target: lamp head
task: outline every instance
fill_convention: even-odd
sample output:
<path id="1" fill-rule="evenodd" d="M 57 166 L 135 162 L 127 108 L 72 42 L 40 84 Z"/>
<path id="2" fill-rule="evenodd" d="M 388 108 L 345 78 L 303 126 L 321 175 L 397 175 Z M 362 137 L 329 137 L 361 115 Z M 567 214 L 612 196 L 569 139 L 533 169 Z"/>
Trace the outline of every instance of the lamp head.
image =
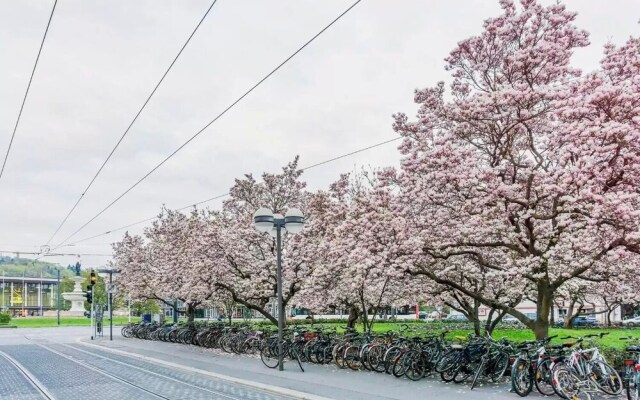
<path id="1" fill-rule="evenodd" d="M 274 216 L 272 211 L 267 208 L 259 208 L 254 214 L 254 225 L 257 230 L 262 233 L 269 232 L 273 227 Z"/>
<path id="2" fill-rule="evenodd" d="M 293 234 L 299 233 L 303 230 L 304 224 L 304 216 L 300 210 L 296 208 L 290 208 L 287 212 L 285 218 L 285 227 L 287 231 Z"/>

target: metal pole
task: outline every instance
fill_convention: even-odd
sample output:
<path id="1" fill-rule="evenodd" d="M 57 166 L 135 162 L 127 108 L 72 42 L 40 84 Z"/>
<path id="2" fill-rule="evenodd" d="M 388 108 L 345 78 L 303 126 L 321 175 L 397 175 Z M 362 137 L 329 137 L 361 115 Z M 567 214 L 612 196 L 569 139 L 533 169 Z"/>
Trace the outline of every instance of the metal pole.
<path id="1" fill-rule="evenodd" d="M 57 272 L 57 325 L 60 326 L 60 299 L 61 293 L 60 295 L 61 290 L 60 275 L 60 270 L 58 267 Z"/>
<path id="2" fill-rule="evenodd" d="M 110 328 L 110 341 L 112 341 L 113 331 L 113 326 L 112 319 L 113 315 L 112 310 L 112 294 L 110 289 L 110 291 L 108 295 L 109 297 L 109 308 Z M 109 272 L 109 278 L 110 288 L 111 290 L 112 288 L 112 271 Z"/>
<path id="3" fill-rule="evenodd" d="M 94 305 L 93 300 L 92 303 L 90 305 L 90 318 L 91 336 L 91 340 L 93 340 L 95 335 L 94 332 Z M 92 297 L 93 295 L 93 287 L 92 289 Z"/>
<path id="4" fill-rule="evenodd" d="M 129 296 L 128 301 L 128 323 L 131 323 L 131 299 Z"/>
<path id="5" fill-rule="evenodd" d="M 278 356 L 279 370 L 283 372 L 283 340 L 284 318 L 283 300 L 282 291 L 282 266 L 281 251 L 282 253 L 281 244 L 281 223 L 276 221 L 277 239 L 277 288 L 278 318 Z"/>

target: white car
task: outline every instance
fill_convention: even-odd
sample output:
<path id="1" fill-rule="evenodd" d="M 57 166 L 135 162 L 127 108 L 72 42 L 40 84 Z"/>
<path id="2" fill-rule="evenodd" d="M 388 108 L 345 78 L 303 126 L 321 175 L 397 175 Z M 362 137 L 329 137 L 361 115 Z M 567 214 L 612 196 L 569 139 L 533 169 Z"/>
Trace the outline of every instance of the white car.
<path id="1" fill-rule="evenodd" d="M 623 326 L 627 327 L 631 327 L 640 326 L 640 316 L 637 316 L 635 317 L 623 320 L 622 322 Z"/>

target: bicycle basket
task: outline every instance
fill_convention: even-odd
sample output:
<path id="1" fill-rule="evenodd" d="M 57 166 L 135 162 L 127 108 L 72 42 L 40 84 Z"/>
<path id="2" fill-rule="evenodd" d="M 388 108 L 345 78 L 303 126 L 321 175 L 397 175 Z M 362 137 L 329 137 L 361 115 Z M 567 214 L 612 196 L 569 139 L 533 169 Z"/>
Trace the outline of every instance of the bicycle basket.
<path id="1" fill-rule="evenodd" d="M 318 336 L 318 334 L 314 332 L 305 332 L 304 335 L 304 340 L 307 341 L 314 339 Z"/>

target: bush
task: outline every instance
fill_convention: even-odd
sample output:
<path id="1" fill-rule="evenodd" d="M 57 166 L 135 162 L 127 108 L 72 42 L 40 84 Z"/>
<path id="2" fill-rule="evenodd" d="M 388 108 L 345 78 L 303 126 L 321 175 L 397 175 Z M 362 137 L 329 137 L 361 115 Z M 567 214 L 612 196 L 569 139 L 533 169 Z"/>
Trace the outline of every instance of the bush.
<path id="1" fill-rule="evenodd" d="M 0 325 L 4 325 L 8 324 L 11 320 L 11 315 L 7 313 L 0 313 Z"/>

